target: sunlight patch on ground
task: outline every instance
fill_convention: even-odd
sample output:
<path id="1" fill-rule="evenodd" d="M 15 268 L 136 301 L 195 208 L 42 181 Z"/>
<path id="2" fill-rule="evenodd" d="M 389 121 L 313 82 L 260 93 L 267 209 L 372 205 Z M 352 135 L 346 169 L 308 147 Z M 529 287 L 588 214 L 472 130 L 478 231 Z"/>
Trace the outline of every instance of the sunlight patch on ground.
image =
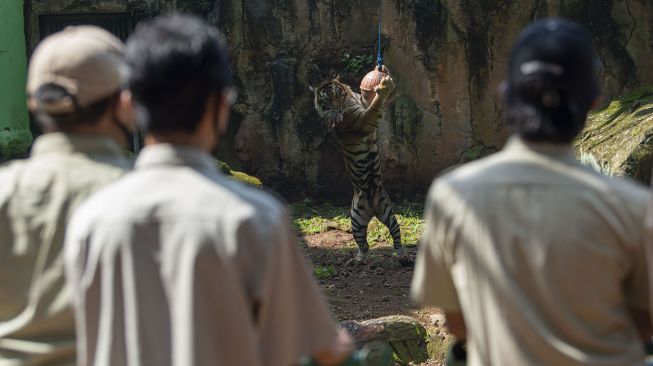
<path id="1" fill-rule="evenodd" d="M 293 220 L 294 229 L 304 235 L 309 235 L 326 232 L 330 230 L 339 230 L 351 233 L 351 225 L 349 215 L 349 207 L 335 206 L 328 203 L 317 203 L 307 200 L 290 204 Z M 423 232 L 423 222 L 422 217 L 423 205 L 415 203 L 403 203 L 395 206 L 395 210 L 402 234 L 402 244 L 407 245 L 416 245 Z M 375 218 L 368 227 L 368 241 L 371 246 L 381 242 L 391 243 L 392 239 L 386 227 Z"/>

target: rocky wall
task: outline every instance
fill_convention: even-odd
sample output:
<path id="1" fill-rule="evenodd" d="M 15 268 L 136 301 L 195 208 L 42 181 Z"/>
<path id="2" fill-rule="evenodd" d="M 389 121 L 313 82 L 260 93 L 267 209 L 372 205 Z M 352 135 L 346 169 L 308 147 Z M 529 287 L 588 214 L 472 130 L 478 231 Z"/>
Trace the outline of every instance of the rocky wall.
<path id="1" fill-rule="evenodd" d="M 602 75 L 605 94 L 610 97 L 653 82 L 653 1 L 644 0 L 382 0 L 383 48 L 386 62 L 397 82 L 397 98 L 387 109 L 380 127 L 380 141 L 386 186 L 395 200 L 423 195 L 433 177 L 442 170 L 497 150 L 504 142 L 510 131 L 501 119 L 501 101 L 494 90 L 505 74 L 508 50 L 522 28 L 531 20 L 556 15 L 564 15 L 588 25 L 594 37 L 598 53 L 604 66 Z M 373 0 L 176 0 L 177 8 L 204 16 L 226 34 L 233 49 L 234 71 L 240 92 L 229 135 L 218 156 L 231 164 L 261 178 L 266 185 L 290 197 L 306 194 L 327 199 L 349 200 L 351 192 L 340 156 L 332 137 L 323 131 L 314 110 L 309 85 L 316 85 L 334 69 L 354 87 L 369 69 L 375 54 L 379 1 Z"/>

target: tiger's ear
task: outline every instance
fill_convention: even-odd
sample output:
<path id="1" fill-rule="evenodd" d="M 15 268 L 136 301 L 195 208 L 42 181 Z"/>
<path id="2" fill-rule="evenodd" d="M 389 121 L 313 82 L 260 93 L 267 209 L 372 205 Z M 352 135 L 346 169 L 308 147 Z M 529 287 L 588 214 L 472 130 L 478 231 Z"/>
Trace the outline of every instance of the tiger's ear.
<path id="1" fill-rule="evenodd" d="M 313 93 L 315 92 L 315 88 L 313 86 L 309 85 L 309 87 L 308 87 L 310 92 Z"/>

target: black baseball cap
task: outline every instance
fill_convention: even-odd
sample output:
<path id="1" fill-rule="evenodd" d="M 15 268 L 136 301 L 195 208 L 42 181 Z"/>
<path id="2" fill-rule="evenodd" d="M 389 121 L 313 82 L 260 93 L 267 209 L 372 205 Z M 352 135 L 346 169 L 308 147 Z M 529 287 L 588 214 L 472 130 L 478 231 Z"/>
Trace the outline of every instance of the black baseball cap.
<path id="1" fill-rule="evenodd" d="M 525 99 L 542 99 L 547 92 L 553 91 L 568 103 L 583 111 L 589 110 L 600 92 L 597 74 L 600 67 L 600 63 L 593 49 L 592 38 L 589 32 L 584 26 L 563 18 L 555 17 L 534 22 L 522 31 L 511 52 L 509 63 L 508 93 L 514 97 Z M 527 96 L 519 93 L 532 94 Z M 539 85 L 534 89 L 532 85 Z M 542 95 L 531 95 L 537 93 Z"/>

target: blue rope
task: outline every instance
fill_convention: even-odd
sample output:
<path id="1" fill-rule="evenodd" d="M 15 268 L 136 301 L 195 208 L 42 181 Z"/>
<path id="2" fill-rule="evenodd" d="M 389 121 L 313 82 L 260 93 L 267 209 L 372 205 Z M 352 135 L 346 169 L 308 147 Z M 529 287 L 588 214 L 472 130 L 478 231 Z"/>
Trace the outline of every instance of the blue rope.
<path id="1" fill-rule="evenodd" d="M 382 53 L 381 44 L 381 39 L 382 17 L 382 0 L 379 0 L 379 11 L 378 32 L 378 46 L 377 63 L 379 71 L 381 70 L 384 62 Z"/>

